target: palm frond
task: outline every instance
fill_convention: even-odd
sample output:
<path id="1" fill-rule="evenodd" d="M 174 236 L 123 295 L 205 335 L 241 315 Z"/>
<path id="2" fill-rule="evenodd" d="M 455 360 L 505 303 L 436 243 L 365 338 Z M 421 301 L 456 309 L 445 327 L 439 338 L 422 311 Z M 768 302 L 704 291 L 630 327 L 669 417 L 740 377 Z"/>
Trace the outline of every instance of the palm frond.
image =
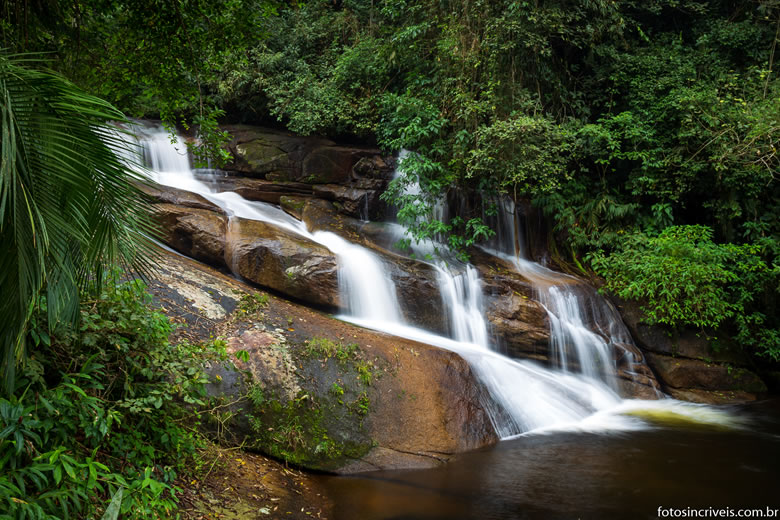
<path id="1" fill-rule="evenodd" d="M 0 352 L 5 390 L 13 389 L 16 365 L 24 359 L 27 346 L 26 333 L 31 314 L 46 296 L 50 328 L 77 319 L 79 298 L 90 280 L 99 280 L 105 268 L 118 264 L 143 269 L 151 255 L 151 244 L 146 237 L 155 235 L 144 198 L 132 182 L 143 181 L 140 175 L 114 152 L 129 146 L 114 123 L 125 117 L 108 103 L 81 91 L 71 83 L 51 72 L 33 67 L 41 65 L 28 55 L 0 55 L 0 296 Z"/>

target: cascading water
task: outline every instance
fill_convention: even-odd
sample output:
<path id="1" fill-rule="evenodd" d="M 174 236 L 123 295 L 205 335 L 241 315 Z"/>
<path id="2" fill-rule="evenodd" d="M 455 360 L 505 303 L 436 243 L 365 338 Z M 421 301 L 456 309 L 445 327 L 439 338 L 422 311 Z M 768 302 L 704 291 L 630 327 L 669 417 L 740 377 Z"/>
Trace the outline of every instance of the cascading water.
<path id="1" fill-rule="evenodd" d="M 504 233 L 500 241 L 494 241 L 492 245 L 495 249 L 490 252 L 514 264 L 518 272 L 535 284 L 537 299 L 548 313 L 551 329 L 551 356 L 561 370 L 567 372 L 572 371 L 602 382 L 616 389 L 614 350 L 622 345 L 634 346 L 633 341 L 616 310 L 594 292 L 586 287 L 576 278 L 550 270 L 524 257 L 521 234 L 522 228 L 514 201 L 505 199 L 499 202 L 498 227 Z M 625 350 L 625 355 L 634 356 L 633 352 Z"/>
<path id="2" fill-rule="evenodd" d="M 339 263 L 339 281 L 345 314 L 341 318 L 362 326 L 455 351 L 468 361 L 490 396 L 485 404 L 498 434 L 503 438 L 526 432 L 560 428 L 621 429 L 642 427 L 642 422 L 621 413 L 636 406 L 624 401 L 606 385 L 596 379 L 578 374 L 546 369 L 529 361 L 513 360 L 490 350 L 490 340 L 482 307 L 482 293 L 476 268 L 454 261 L 435 264 L 450 326 L 450 337 L 441 336 L 409 325 L 403 318 L 394 285 L 381 259 L 368 249 L 349 242 L 335 234 L 321 231 L 310 233 L 304 224 L 272 204 L 248 201 L 235 192 L 219 192 L 195 176 L 183 146 L 178 149 L 163 129 L 136 128 L 136 132 L 151 171 L 150 177 L 159 184 L 196 193 L 222 208 L 228 216 L 262 221 L 303 236 L 328 248 L 337 256 Z M 696 405 L 680 405 L 682 414 L 690 413 Z"/>

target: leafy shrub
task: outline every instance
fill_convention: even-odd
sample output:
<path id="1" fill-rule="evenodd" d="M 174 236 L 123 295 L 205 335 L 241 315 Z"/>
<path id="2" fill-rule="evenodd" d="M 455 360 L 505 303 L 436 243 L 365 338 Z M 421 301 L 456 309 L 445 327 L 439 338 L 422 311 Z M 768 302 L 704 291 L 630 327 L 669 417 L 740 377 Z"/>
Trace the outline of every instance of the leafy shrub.
<path id="1" fill-rule="evenodd" d="M 712 229 L 704 226 L 674 226 L 666 229 L 656 237 L 636 233 L 628 236 L 622 250 L 608 255 L 596 254 L 591 258 L 592 264 L 598 273 L 606 277 L 606 288 L 623 298 L 641 301 L 646 323 L 664 324 L 674 327 L 690 325 L 704 329 L 713 329 L 727 324 L 735 330 L 737 343 L 752 348 L 757 354 L 780 360 L 780 333 L 773 308 L 773 290 L 777 288 L 780 277 L 780 268 L 776 265 L 770 266 L 761 254 L 766 252 L 763 244 L 717 244 L 712 241 Z"/>
<path id="2" fill-rule="evenodd" d="M 0 401 L 0 512 L 1 519 L 92 517 L 100 514 L 120 489 L 121 493 L 121 518 L 175 518 L 177 476 L 186 471 L 201 442 L 192 426 L 199 418 L 193 407 L 204 402 L 206 377 L 201 366 L 206 360 L 225 359 L 220 343 L 205 347 L 186 344 L 171 345 L 167 340 L 172 328 L 165 316 L 149 308 L 149 297 L 140 281 L 118 283 L 114 279 L 96 300 L 82 303 L 80 325 L 49 337 L 44 308 L 39 311 L 30 335 L 39 346 L 29 360 L 12 396 Z"/>

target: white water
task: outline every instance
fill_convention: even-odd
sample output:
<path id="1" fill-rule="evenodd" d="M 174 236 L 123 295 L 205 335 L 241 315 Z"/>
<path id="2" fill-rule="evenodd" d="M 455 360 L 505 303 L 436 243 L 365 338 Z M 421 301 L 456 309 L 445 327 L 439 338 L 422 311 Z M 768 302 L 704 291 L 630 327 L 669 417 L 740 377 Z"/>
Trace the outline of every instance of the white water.
<path id="1" fill-rule="evenodd" d="M 603 299 L 592 293 L 576 278 L 561 273 L 555 272 L 525 258 L 519 218 L 515 205 L 510 199 L 499 203 L 499 228 L 504 236 L 492 245 L 497 249 L 489 252 L 514 264 L 518 272 L 523 275 L 535 285 L 537 299 L 547 311 L 551 326 L 551 356 L 561 370 L 566 372 L 573 371 L 589 378 L 600 381 L 616 390 L 615 369 L 613 358 L 613 350 L 617 344 L 635 345 L 616 310 Z"/>
<path id="2" fill-rule="evenodd" d="M 183 144 L 174 145 L 162 129 L 138 129 L 139 139 L 151 169 L 150 177 L 160 185 L 191 191 L 220 206 L 229 216 L 262 221 L 303 236 L 325 246 L 337 256 L 339 263 L 339 281 L 346 313 L 341 317 L 358 325 L 455 351 L 467 360 L 489 394 L 485 404 L 498 434 L 503 438 L 523 433 L 564 428 L 582 428 L 600 431 L 645 427 L 643 422 L 622 412 L 627 404 L 608 386 L 596 378 L 543 368 L 530 361 L 513 360 L 490 350 L 490 340 L 482 306 L 482 293 L 476 270 L 472 266 L 443 261 L 436 265 L 446 313 L 449 317 L 451 337 L 445 337 L 408 325 L 403 319 L 395 288 L 379 256 L 332 233 L 326 232 L 310 233 L 303 224 L 271 204 L 248 201 L 236 193 L 216 191 L 194 176 Z M 679 407 L 695 409 L 696 404 Z M 577 323 L 567 317 L 565 323 Z"/>

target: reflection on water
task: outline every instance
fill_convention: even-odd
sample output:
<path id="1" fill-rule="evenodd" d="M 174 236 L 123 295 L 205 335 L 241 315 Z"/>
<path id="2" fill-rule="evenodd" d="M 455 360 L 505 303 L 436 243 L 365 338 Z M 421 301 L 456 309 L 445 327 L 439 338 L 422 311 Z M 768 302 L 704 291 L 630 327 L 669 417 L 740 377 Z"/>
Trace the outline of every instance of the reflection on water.
<path id="1" fill-rule="evenodd" d="M 751 428 L 746 430 L 721 431 L 705 428 L 660 427 L 656 429 L 618 434 L 562 433 L 526 436 L 502 442 L 492 448 L 464 454 L 448 465 L 431 470 L 374 472 L 355 477 L 322 477 L 323 481 L 336 505 L 336 520 L 402 519 L 637 518 L 657 518 L 658 507 L 780 507 L 780 400 L 752 405 L 741 411 L 751 416 Z"/>

